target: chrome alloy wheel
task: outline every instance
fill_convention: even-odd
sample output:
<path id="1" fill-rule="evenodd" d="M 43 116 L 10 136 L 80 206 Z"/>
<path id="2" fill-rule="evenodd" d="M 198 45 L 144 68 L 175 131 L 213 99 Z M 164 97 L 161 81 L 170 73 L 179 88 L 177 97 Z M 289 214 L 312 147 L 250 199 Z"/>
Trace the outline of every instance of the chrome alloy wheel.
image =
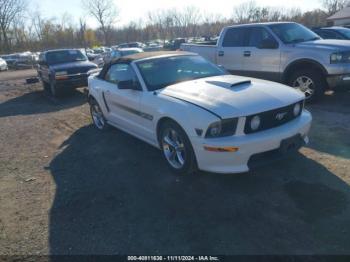
<path id="1" fill-rule="evenodd" d="M 186 157 L 186 152 L 183 140 L 175 130 L 171 128 L 167 128 L 163 133 L 162 142 L 163 152 L 166 158 L 170 165 L 176 169 L 180 169 L 184 166 Z"/>
<path id="2" fill-rule="evenodd" d="M 293 83 L 293 87 L 303 92 L 307 98 L 313 95 L 315 86 L 315 84 L 313 80 L 307 76 L 299 76 L 298 79 L 297 77 Z"/>
<path id="3" fill-rule="evenodd" d="M 92 118 L 94 124 L 97 128 L 102 130 L 105 126 L 105 120 L 103 116 L 103 114 L 99 106 L 96 102 L 95 102 L 90 105 Z"/>

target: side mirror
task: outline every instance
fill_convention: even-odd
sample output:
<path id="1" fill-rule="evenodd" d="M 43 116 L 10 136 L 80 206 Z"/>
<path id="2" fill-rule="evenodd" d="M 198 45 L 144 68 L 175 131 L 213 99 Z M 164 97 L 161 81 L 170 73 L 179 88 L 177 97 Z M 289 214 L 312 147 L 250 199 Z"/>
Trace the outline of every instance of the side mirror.
<path id="1" fill-rule="evenodd" d="M 260 44 L 258 47 L 260 49 L 276 49 L 278 48 L 278 44 L 275 40 L 271 39 L 264 39 Z"/>
<path id="2" fill-rule="evenodd" d="M 38 62 L 38 64 L 42 66 L 45 65 L 47 65 L 46 61 L 42 61 L 44 60 Z"/>
<path id="3" fill-rule="evenodd" d="M 125 81 L 119 81 L 118 84 L 118 88 L 121 89 L 127 89 L 136 90 L 140 90 L 139 84 L 136 82 L 132 80 L 127 80 Z"/>

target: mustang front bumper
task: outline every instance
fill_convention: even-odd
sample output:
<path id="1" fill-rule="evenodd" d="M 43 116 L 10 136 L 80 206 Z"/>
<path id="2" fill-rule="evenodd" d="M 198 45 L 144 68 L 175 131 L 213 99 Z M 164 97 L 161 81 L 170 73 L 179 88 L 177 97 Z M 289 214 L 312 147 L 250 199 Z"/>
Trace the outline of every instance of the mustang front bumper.
<path id="1" fill-rule="evenodd" d="M 206 171 L 218 173 L 239 173 L 249 171 L 248 162 L 250 163 L 257 154 L 271 151 L 280 148 L 282 144 L 290 138 L 295 137 L 299 137 L 304 140 L 303 143 L 308 143 L 308 139 L 307 135 L 311 125 L 312 117 L 308 111 L 303 110 L 302 114 L 297 118 L 281 126 L 252 134 L 227 137 L 212 139 L 205 139 L 201 137 L 191 137 L 190 140 L 191 140 L 196 157 L 199 169 Z M 220 148 L 221 147 L 235 147 L 239 149 L 234 152 L 215 152 L 205 149 L 207 146 Z M 281 155 L 286 150 L 280 150 Z"/>

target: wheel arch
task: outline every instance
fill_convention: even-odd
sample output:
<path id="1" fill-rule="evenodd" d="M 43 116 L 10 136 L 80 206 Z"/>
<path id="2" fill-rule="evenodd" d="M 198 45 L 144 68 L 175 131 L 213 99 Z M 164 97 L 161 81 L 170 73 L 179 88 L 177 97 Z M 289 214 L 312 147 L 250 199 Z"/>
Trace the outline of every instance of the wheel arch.
<path id="1" fill-rule="evenodd" d="M 175 123 L 183 129 L 183 130 L 186 134 L 188 136 L 185 130 L 178 122 L 179 121 L 177 121 L 172 118 L 168 116 L 162 116 L 162 117 L 158 119 L 156 126 L 156 134 L 158 145 L 161 146 L 160 141 L 160 132 L 162 125 L 168 121 L 171 121 Z"/>
<path id="2" fill-rule="evenodd" d="M 324 78 L 328 73 L 324 66 L 318 62 L 314 60 L 310 59 L 299 59 L 290 63 L 286 68 L 283 73 L 282 77 L 282 81 L 285 83 L 287 83 L 289 79 L 289 78 L 295 71 L 307 68 L 308 69 L 314 69 L 319 71 L 323 74 Z"/>

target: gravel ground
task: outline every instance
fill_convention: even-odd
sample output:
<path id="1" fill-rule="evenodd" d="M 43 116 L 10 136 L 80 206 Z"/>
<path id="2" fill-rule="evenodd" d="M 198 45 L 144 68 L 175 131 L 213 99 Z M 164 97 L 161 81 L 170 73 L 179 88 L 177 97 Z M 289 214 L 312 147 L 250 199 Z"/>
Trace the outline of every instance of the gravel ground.
<path id="1" fill-rule="evenodd" d="M 310 134 L 310 143 L 295 156 L 245 174 L 221 175 L 200 172 L 193 177 L 177 177 L 170 174 L 158 150 L 116 129 L 101 134 L 92 127 L 87 106 L 82 90 L 78 90 L 59 100 L 52 99 L 43 92 L 40 83 L 29 85 L 24 84 L 24 79 L 36 73 L 31 70 L 0 72 L 0 255 L 60 254 L 350 254 L 350 113 L 350 93 L 328 94 L 319 104 L 308 106 L 315 120 Z"/>

